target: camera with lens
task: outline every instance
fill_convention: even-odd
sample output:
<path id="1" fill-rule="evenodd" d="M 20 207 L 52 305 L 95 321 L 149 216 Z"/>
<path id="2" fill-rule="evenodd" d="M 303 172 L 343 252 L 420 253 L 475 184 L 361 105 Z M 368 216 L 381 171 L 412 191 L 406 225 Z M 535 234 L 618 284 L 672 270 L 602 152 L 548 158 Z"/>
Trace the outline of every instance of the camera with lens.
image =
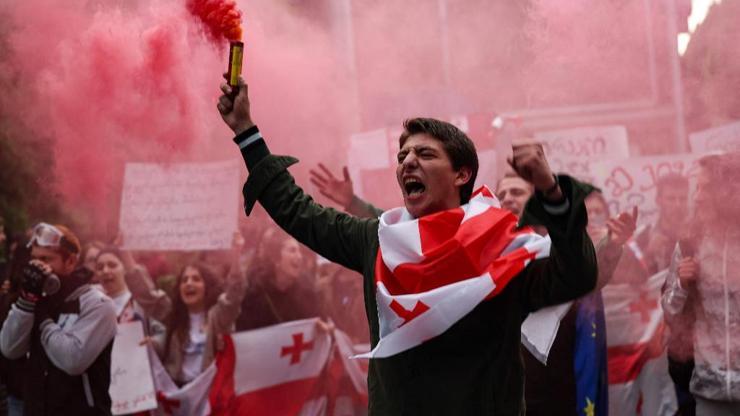
<path id="1" fill-rule="evenodd" d="M 22 271 L 23 279 L 22 278 L 21 288 L 26 292 L 34 295 L 38 297 L 50 296 L 58 292 L 61 286 L 61 282 L 59 278 L 56 274 L 46 272 L 35 264 L 30 263 L 25 265 Z"/>

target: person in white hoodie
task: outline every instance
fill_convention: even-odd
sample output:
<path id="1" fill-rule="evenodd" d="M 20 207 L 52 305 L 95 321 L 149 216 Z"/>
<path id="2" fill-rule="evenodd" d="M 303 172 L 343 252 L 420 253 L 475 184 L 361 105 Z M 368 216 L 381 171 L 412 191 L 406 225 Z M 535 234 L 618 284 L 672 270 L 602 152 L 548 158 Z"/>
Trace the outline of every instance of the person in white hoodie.
<path id="1" fill-rule="evenodd" d="M 738 275 L 740 262 L 740 218 L 737 211 L 740 194 L 740 153 L 704 157 L 700 161 L 700 171 L 695 198 L 696 214 L 690 237 L 679 242 L 663 294 L 662 301 L 668 325 L 693 325 L 693 356 L 695 364 L 690 383 L 690 390 L 697 400 L 696 414 L 717 416 L 730 415 L 740 415 L 740 279 Z"/>

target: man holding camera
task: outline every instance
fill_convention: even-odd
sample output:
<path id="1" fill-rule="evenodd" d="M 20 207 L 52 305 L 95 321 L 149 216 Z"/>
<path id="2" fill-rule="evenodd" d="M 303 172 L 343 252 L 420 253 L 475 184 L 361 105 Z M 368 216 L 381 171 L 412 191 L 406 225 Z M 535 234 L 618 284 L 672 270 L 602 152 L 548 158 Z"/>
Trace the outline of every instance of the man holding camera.
<path id="1" fill-rule="evenodd" d="M 24 391 L 25 415 L 110 415 L 111 401 L 108 391 L 110 383 L 110 361 L 113 339 L 116 333 L 116 315 L 112 301 L 89 285 L 90 272 L 83 268 L 76 268 L 80 253 L 80 241 L 67 227 L 41 223 L 34 227 L 29 244 L 32 259 L 23 271 L 20 297 L 13 306 L 0 332 L 0 349 L 7 358 L 14 359 L 27 355 L 28 359 L 26 383 Z"/>

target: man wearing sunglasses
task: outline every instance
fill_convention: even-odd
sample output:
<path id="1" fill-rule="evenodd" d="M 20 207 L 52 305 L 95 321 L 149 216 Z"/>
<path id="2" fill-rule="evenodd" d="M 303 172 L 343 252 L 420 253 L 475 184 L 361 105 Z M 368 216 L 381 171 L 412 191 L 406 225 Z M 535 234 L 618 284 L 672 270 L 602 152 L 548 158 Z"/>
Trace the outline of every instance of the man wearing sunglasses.
<path id="1" fill-rule="evenodd" d="M 20 297 L 12 307 L 0 333 L 0 349 L 7 358 L 14 359 L 27 355 L 28 359 L 24 399 L 24 415 L 110 415 L 111 401 L 108 391 L 110 383 L 110 357 L 116 329 L 116 314 L 111 300 L 89 286 L 90 272 L 83 268 L 77 268 L 80 252 L 80 241 L 67 227 L 41 223 L 34 227 L 29 244 L 32 259 L 23 271 Z"/>

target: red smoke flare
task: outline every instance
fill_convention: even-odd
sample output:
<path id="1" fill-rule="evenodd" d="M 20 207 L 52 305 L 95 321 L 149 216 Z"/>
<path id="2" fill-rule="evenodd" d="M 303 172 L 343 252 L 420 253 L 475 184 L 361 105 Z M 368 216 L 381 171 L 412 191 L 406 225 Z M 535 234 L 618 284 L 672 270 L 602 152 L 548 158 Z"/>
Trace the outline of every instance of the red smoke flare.
<path id="1" fill-rule="evenodd" d="M 241 14 L 233 0 L 188 0 L 187 8 L 195 16 L 199 18 L 207 28 L 214 40 L 219 41 L 223 39 L 230 41 L 240 41 L 242 36 Z"/>

